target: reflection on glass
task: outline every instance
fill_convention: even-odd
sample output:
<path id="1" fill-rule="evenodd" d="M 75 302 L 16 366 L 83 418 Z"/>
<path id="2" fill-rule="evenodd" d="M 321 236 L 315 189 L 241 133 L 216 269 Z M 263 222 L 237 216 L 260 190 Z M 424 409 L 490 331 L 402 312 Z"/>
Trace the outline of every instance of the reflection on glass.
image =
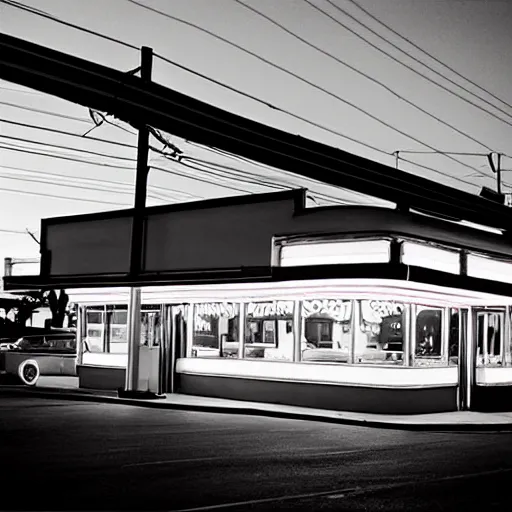
<path id="1" fill-rule="evenodd" d="M 238 357 L 239 308 L 239 304 L 233 303 L 203 303 L 194 305 L 192 357 Z"/>
<path id="2" fill-rule="evenodd" d="M 405 320 L 405 307 L 403 303 L 392 301 L 370 300 L 360 300 L 360 327 L 355 334 L 355 362 L 369 364 L 388 364 L 403 365 Z"/>
<path id="3" fill-rule="evenodd" d="M 294 341 L 293 326 L 294 301 L 273 301 L 271 302 L 255 302 L 246 304 L 245 349 L 244 358 L 256 358 L 275 359 L 293 361 L 293 345 Z"/>
<path id="4" fill-rule="evenodd" d="M 460 320 L 460 313 L 458 309 L 451 308 L 450 311 L 450 319 L 449 342 L 449 350 L 448 354 L 449 360 L 449 365 L 458 365 L 459 359 L 459 348 L 460 326 L 459 324 Z"/>
<path id="5" fill-rule="evenodd" d="M 303 300 L 301 313 L 303 338 L 301 342 L 301 360 L 307 362 L 327 362 L 346 363 L 350 362 L 352 304 L 351 300 L 331 299 Z"/>
<path id="6" fill-rule="evenodd" d="M 443 330 L 442 309 L 422 306 L 418 306 L 416 318 L 416 332 L 414 362 L 414 366 L 441 366 L 446 365 L 448 361 L 446 348 L 443 351 Z"/>
<path id="7" fill-rule="evenodd" d="M 161 314 L 160 309 L 152 311 L 141 311 L 141 322 L 140 345 L 154 347 L 161 345 Z"/>
<path id="8" fill-rule="evenodd" d="M 502 353 L 503 328 L 504 322 L 504 313 L 500 312 L 477 312 L 477 366 L 491 366 L 496 365 L 501 366 L 503 362 Z"/>

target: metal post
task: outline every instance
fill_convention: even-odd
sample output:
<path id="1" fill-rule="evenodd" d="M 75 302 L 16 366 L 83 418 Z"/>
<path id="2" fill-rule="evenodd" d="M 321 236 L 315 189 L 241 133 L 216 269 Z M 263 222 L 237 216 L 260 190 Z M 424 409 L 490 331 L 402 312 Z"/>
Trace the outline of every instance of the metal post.
<path id="1" fill-rule="evenodd" d="M 501 191 L 501 157 L 501 153 L 497 153 L 497 165 L 496 169 L 497 179 L 497 193 L 499 194 L 503 193 Z"/>
<path id="2" fill-rule="evenodd" d="M 148 169 L 149 137 L 149 131 L 147 126 L 142 122 L 139 127 L 138 136 L 137 168 L 136 172 L 135 197 L 132 227 L 130 268 L 130 273 L 134 276 L 138 275 L 141 270 L 143 247 L 144 216 L 146 203 Z M 140 71 L 142 80 L 147 83 L 151 82 L 153 50 L 148 47 L 141 47 L 141 67 Z"/>
<path id="3" fill-rule="evenodd" d="M 293 362 L 301 362 L 302 351 L 302 347 L 301 343 L 302 339 L 302 301 L 298 300 L 294 301 L 293 318 L 293 324 L 292 328 L 293 332 L 294 343 Z"/>
<path id="4" fill-rule="evenodd" d="M 76 341 L 77 353 L 77 365 L 83 365 L 84 339 L 87 335 L 87 329 L 85 307 L 83 306 L 78 306 L 77 311 Z"/>
<path id="5" fill-rule="evenodd" d="M 245 331 L 246 325 L 245 327 L 246 322 L 245 313 L 245 303 L 241 302 L 239 305 L 239 327 L 238 340 L 239 344 L 238 351 L 238 359 L 245 359 Z"/>
<path id="6" fill-rule="evenodd" d="M 128 312 L 128 359 L 126 373 L 126 391 L 130 392 L 134 392 L 138 390 L 139 370 L 139 358 L 140 338 L 141 316 L 141 289 L 133 286 L 130 290 L 130 294 Z"/>
<path id="7" fill-rule="evenodd" d="M 149 130 L 145 123 L 141 122 L 138 128 L 138 138 L 137 163 L 135 189 L 135 197 L 133 213 L 130 255 L 130 276 L 135 277 L 141 273 L 143 247 L 143 235 L 147 188 L 149 141 Z M 125 384 L 127 392 L 136 392 L 138 388 L 141 310 L 141 289 L 133 286 L 130 290 L 130 297 L 128 315 L 128 359 Z M 147 83 L 151 82 L 153 50 L 148 47 L 141 47 L 141 65 L 140 69 L 141 79 Z"/>

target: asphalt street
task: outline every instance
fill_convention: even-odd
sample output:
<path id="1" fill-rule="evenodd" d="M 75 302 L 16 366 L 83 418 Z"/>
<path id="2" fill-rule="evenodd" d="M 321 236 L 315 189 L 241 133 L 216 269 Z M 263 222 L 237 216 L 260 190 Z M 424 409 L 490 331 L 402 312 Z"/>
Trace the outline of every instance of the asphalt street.
<path id="1" fill-rule="evenodd" d="M 512 433 L 412 432 L 327 424 L 316 422 L 237 415 L 141 408 L 124 405 L 65 401 L 2 394 L 0 398 L 0 458 L 2 470 L 0 493 L 2 510 L 255 510 L 339 510 L 361 511 L 510 510 L 512 503 Z"/>

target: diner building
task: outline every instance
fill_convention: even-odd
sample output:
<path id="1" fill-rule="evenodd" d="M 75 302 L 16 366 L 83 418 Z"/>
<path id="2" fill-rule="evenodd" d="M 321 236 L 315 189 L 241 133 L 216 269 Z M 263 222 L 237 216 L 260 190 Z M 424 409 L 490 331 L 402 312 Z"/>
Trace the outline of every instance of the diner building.
<path id="1" fill-rule="evenodd" d="M 130 239 L 133 210 L 47 219 L 42 221 L 41 268 L 38 276 L 10 276 L 5 279 L 5 289 L 64 288 L 78 308 L 78 377 L 82 388 L 113 389 L 136 396 L 179 393 L 350 411 L 403 414 L 464 410 L 509 410 L 512 406 L 512 240 L 502 231 L 454 219 L 441 218 L 410 209 L 364 206 L 305 207 L 306 190 L 296 190 L 146 208 L 141 272 L 130 271 Z"/>

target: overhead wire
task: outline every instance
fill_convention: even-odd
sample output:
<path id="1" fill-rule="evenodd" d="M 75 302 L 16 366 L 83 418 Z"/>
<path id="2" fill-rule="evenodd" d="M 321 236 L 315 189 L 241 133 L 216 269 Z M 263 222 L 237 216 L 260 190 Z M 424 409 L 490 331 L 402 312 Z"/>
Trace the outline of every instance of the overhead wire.
<path id="1" fill-rule="evenodd" d="M 16 108 L 22 110 L 43 114 L 65 119 L 86 123 L 91 124 L 91 120 L 89 119 L 77 117 L 59 113 L 26 106 L 4 101 L 0 101 L 0 105 Z"/>
<path id="2" fill-rule="evenodd" d="M 44 171 L 33 170 L 25 168 L 14 166 L 5 165 L 0 163 L 0 177 L 6 177 L 4 172 L 3 169 L 8 169 L 42 177 L 58 178 L 60 180 L 68 180 L 72 187 L 73 186 L 81 182 L 110 185 L 118 186 L 123 186 L 133 188 L 133 184 L 125 182 L 84 177 L 79 177 Z M 157 199 L 173 199 L 170 197 L 164 197 L 163 194 L 154 193 L 150 191 L 147 196 Z M 133 195 L 133 191 L 123 190 L 115 190 L 114 193 L 119 193 Z M 97 188 L 94 190 L 105 192 L 106 188 Z M 18 172 L 16 176 L 22 177 Z M 151 189 L 156 187 L 149 186 L 150 190 Z M 51 181 L 50 184 L 55 183 L 55 181 Z"/>
<path id="3" fill-rule="evenodd" d="M 461 135 L 490 151 L 494 151 L 489 146 L 472 136 L 466 132 L 447 122 L 399 94 L 394 89 L 370 75 L 320 47 L 312 43 L 295 32 L 289 29 L 269 16 L 241 0 L 234 0 L 235 2 L 268 21 L 296 39 L 351 70 L 378 85 L 394 96 L 433 119 Z M 437 151 L 439 154 L 448 155 L 453 153 Z"/>
<path id="4" fill-rule="evenodd" d="M 269 65 L 322 92 L 353 108 L 382 125 L 423 146 L 436 150 L 436 148 L 426 143 L 372 114 L 361 107 L 345 99 L 329 90 L 270 60 L 224 37 L 197 24 L 187 21 L 163 11 L 149 6 L 135 0 L 124 0 L 130 3 L 134 4 L 168 18 L 191 27 L 208 34 L 217 39 Z M 446 156 L 458 164 L 477 172 L 477 170 L 469 165 L 454 158 Z"/>
<path id="5" fill-rule="evenodd" d="M 106 35 L 66 21 L 59 18 L 44 11 L 38 10 L 19 2 L 12 0 L 0 0 L 0 2 L 27 12 L 31 13 L 58 23 L 68 27 L 76 29 L 115 43 L 119 44 L 131 49 L 140 50 L 140 48 L 136 46 L 118 39 Z"/>
<path id="6" fill-rule="evenodd" d="M 512 122 L 505 119 L 493 112 L 487 109 L 434 80 L 426 75 L 405 63 L 365 37 L 326 11 L 309 0 L 303 0 L 309 5 L 326 16 L 345 29 L 384 55 L 403 66 L 424 79 L 446 91 L 465 102 L 475 107 L 506 124 L 512 127 Z M 386 40 L 390 45 L 395 46 L 400 51 L 407 54 L 411 58 L 416 59 L 409 55 L 393 43 L 388 41 L 375 31 L 358 20 L 345 10 L 329 0 L 325 0 L 332 6 L 361 25 L 381 39 Z M 512 115 L 490 103 L 496 109 L 504 113 L 508 116 Z M 477 96 L 482 102 L 489 103 L 486 100 Z M 423 65 L 426 66 L 422 61 L 418 61 Z M 455 82 L 458 87 L 464 88 Z M 446 80 L 450 81 L 449 79 L 443 76 Z"/>
<path id="7" fill-rule="evenodd" d="M 411 164 L 416 166 L 433 172 L 437 174 L 442 175 L 451 179 L 465 183 L 473 187 L 478 187 L 473 183 L 468 181 L 461 178 L 457 178 L 449 174 L 443 172 L 431 167 L 411 162 Z M 0 121 L 4 121 L 15 125 L 28 126 L 34 126 L 32 125 L 28 125 L 25 123 L 20 123 L 7 120 L 1 118 Z M 198 128 L 198 125 L 192 122 L 184 120 L 184 122 L 189 125 Z M 241 141 L 238 138 L 230 135 L 229 138 L 237 141 Z M 216 131 L 206 127 L 203 127 L 208 131 L 215 133 L 217 133 Z M 258 144 L 248 143 L 255 147 L 259 148 L 262 146 L 256 145 Z M 280 155 L 284 154 L 280 151 L 273 151 Z M 222 121 L 226 124 L 232 125 L 232 123 L 226 121 Z M 315 151 L 308 151 L 316 155 L 318 153 Z M 343 163 L 343 160 L 336 159 L 339 163 Z M 298 158 L 299 161 L 304 162 L 302 158 Z M 49 130 L 54 132 L 57 130 L 51 129 Z M 320 166 L 323 168 L 325 166 Z"/>
<path id="8" fill-rule="evenodd" d="M 477 83 L 471 79 L 465 76 L 449 65 L 442 61 L 431 53 L 422 48 L 409 38 L 400 33 L 389 25 L 383 22 L 381 19 L 374 15 L 366 9 L 358 2 L 354 0 L 347 0 L 350 2 L 372 19 L 418 50 L 427 56 L 453 73 L 500 102 L 512 109 L 512 105 Z"/>
<path id="9" fill-rule="evenodd" d="M 12 192 L 18 194 L 22 194 L 36 196 L 47 197 L 65 200 L 85 202 L 104 204 L 119 206 L 128 206 L 124 203 L 112 202 L 98 199 L 90 199 L 76 196 L 72 197 L 53 194 L 44 193 L 40 192 L 28 191 L 25 189 L 16 189 L 8 188 L 0 186 L 0 192 Z"/>
<path id="10" fill-rule="evenodd" d="M 157 53 L 154 53 L 154 56 L 172 65 L 209 81 L 238 94 L 244 96 L 260 103 L 272 109 L 288 115 L 296 119 L 345 139 L 373 150 L 387 155 L 387 152 L 363 141 L 354 138 L 346 134 L 322 124 L 308 119 L 292 112 L 276 106 L 260 98 L 242 91 L 229 85 L 203 74 Z M 47 13 L 43 14 L 24 8 L 23 4 L 6 0 L 0 0 L 0 2 L 25 10 L 33 14 L 36 14 L 79 30 L 82 30 L 86 32 L 135 49 L 140 49 L 128 43 L 82 27 L 80 26 L 68 23 Z"/>
<path id="11" fill-rule="evenodd" d="M 190 22 L 186 21 L 150 7 L 135 1 L 136 0 L 127 0 L 127 1 L 156 12 L 170 18 L 185 24 L 192 26 L 217 38 L 229 44 L 234 46 L 247 53 L 251 54 L 255 57 L 261 60 L 266 61 L 264 58 L 228 40 L 210 31 Z M 87 32 L 92 34 L 97 35 L 121 44 L 127 45 L 134 48 L 133 46 L 123 42 L 98 33 L 87 29 L 83 29 Z M 452 179 L 458 180 L 453 176 L 436 170 L 431 168 L 431 170 L 439 174 L 444 175 Z M 455 159 L 454 160 L 458 163 L 475 171 L 478 172 L 477 170 Z M 11 5 L 15 6 L 23 5 L 16 2 L 6 2 L 6 0 L 0 0 Z M 76 29 L 81 30 L 84 28 L 73 24 L 69 24 L 68 26 L 71 26 Z M 61 22 L 63 20 L 55 19 L 55 17 L 50 16 L 49 20 L 50 19 Z M 296 78 L 304 81 L 306 80 L 297 75 L 296 74 Z M 309 84 L 315 87 L 315 86 L 321 90 L 320 86 L 316 86 L 316 84 Z M 388 156 L 390 155 L 382 150 L 378 150 Z M 340 101 L 345 102 L 341 97 L 337 97 Z M 268 64 L 275 66 L 280 67 L 270 62 Z M 333 95 L 333 93 L 326 91 L 327 94 Z M 421 145 L 426 145 L 420 141 L 418 141 Z M 422 167 L 421 165 L 417 164 L 412 164 L 417 166 Z M 472 183 L 466 182 L 472 186 L 475 186 Z M 402 132 L 404 136 L 408 137 L 408 135 Z M 384 122 L 377 118 L 378 122 Z M 288 71 L 283 68 L 284 71 L 288 72 Z M 35 14 L 33 11 L 29 10 L 29 12 L 33 12 Z M 292 73 L 292 77 L 293 75 L 292 71 L 288 73 Z M 422 166 L 425 168 L 427 166 Z M 64 22 L 65 24 L 68 22 Z M 308 83 L 308 81 L 305 82 Z"/>
<path id="12" fill-rule="evenodd" d="M 26 231 L 16 230 L 0 228 L 0 233 L 20 234 L 26 235 L 27 233 Z"/>

